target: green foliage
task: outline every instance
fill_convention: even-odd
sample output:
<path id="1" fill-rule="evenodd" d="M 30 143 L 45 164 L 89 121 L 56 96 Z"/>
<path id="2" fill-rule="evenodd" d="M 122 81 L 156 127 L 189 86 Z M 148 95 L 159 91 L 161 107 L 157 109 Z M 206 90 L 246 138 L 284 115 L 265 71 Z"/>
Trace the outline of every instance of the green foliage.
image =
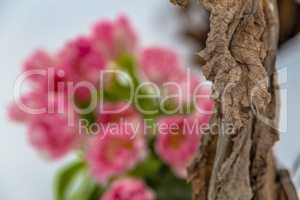
<path id="1" fill-rule="evenodd" d="M 138 82 L 140 82 L 138 77 L 139 77 L 137 68 L 137 64 L 135 59 L 132 55 L 128 54 L 123 54 L 118 58 L 116 63 L 120 68 L 122 70 L 128 73 L 128 74 L 131 78 L 135 87 L 140 83 Z"/>
<path id="2" fill-rule="evenodd" d="M 136 168 L 129 172 L 130 176 L 140 177 L 155 191 L 156 195 L 156 200 L 191 200 L 192 198 L 191 196 L 192 192 L 191 185 L 187 183 L 184 179 L 181 179 L 175 176 L 171 169 L 161 161 L 155 153 L 153 144 L 150 144 L 151 148 L 151 151 L 148 156 L 144 162 L 139 164 Z"/>
<path id="3" fill-rule="evenodd" d="M 151 154 L 147 156 L 147 158 L 134 169 L 131 172 L 127 173 L 131 176 L 147 178 L 153 177 L 158 173 L 160 169 L 162 164 L 160 160 L 159 160 Z"/>
<path id="4" fill-rule="evenodd" d="M 58 200 L 66 200 L 67 198 L 67 194 L 71 187 L 72 183 L 77 175 L 83 170 L 85 166 L 83 162 L 81 161 L 75 161 L 65 167 L 60 171 L 56 177 L 55 182 L 55 199 Z"/>
<path id="5" fill-rule="evenodd" d="M 171 200 L 169 199 L 176 200 L 190 200 L 192 199 L 191 194 L 192 194 L 191 185 L 186 182 L 185 180 L 177 178 L 170 170 L 166 170 L 168 171 L 161 172 L 158 178 L 156 185 L 152 185 L 152 187 L 156 193 L 156 200 Z"/>
<path id="6" fill-rule="evenodd" d="M 60 171 L 56 177 L 55 182 L 54 188 L 55 196 L 55 200 L 98 200 L 103 192 L 103 188 L 96 184 L 93 180 L 88 174 L 87 167 L 84 162 L 80 160 L 76 160 L 65 167 Z"/>
<path id="7" fill-rule="evenodd" d="M 103 193 L 103 188 L 98 185 L 94 182 L 90 176 L 86 175 L 85 175 L 81 177 L 81 180 L 77 189 L 71 194 L 69 199 L 72 200 L 99 200 L 100 197 Z"/>
<path id="8" fill-rule="evenodd" d="M 123 73 L 122 74 L 116 73 L 111 73 L 111 80 L 109 85 L 108 88 L 104 88 L 104 98 L 109 101 L 115 102 L 116 101 L 123 101 L 130 100 L 131 95 L 139 84 L 139 81 L 137 73 L 136 65 L 134 57 L 128 54 L 124 54 L 117 59 L 116 64 L 117 65 L 114 69 L 119 71 Z"/>

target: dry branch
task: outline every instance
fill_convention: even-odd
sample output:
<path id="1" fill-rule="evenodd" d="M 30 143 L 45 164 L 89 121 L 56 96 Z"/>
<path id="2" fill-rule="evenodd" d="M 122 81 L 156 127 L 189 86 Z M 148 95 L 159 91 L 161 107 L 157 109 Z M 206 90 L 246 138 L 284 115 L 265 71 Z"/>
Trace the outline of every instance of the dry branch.
<path id="1" fill-rule="evenodd" d="M 204 137 L 197 156 L 189 169 L 189 177 L 193 185 L 193 196 L 195 200 L 298 200 L 297 194 L 286 170 L 277 170 L 276 162 L 272 154 L 272 147 L 279 138 L 277 129 L 279 112 L 278 89 L 276 77 L 275 60 L 278 41 L 278 17 L 276 0 L 202 0 L 201 4 L 210 12 L 210 30 L 206 43 L 206 48 L 199 53 L 203 64 L 203 72 L 207 79 L 212 81 L 213 85 L 212 99 L 215 101 L 216 111 L 211 120 L 211 130 Z M 188 1 L 175 1 L 179 5 L 187 5 Z M 227 131 L 229 127 L 234 130 L 232 135 Z"/>

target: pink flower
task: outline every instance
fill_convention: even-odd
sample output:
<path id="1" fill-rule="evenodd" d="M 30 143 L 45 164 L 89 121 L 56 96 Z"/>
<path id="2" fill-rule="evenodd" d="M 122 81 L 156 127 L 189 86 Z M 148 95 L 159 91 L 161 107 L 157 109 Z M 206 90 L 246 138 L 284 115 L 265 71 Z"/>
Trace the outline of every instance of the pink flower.
<path id="1" fill-rule="evenodd" d="M 31 120 L 34 116 L 36 114 L 40 112 L 41 112 L 43 108 L 45 110 L 42 112 L 47 112 L 48 105 L 47 102 L 48 95 L 45 93 L 34 91 L 35 92 L 30 92 L 22 96 L 17 100 L 9 105 L 8 110 L 8 115 L 11 120 L 19 122 L 27 122 Z"/>
<path id="2" fill-rule="evenodd" d="M 25 62 L 23 68 L 23 72 L 29 73 L 27 77 L 26 78 L 30 80 L 34 87 L 34 89 L 39 90 L 51 92 L 62 92 L 60 91 L 59 90 L 59 85 L 60 83 L 64 83 L 67 81 L 65 75 L 65 70 L 62 68 L 58 67 L 57 57 L 53 56 L 49 54 L 45 51 L 40 49 L 40 50 L 35 51 Z"/>
<path id="3" fill-rule="evenodd" d="M 43 75 L 43 73 L 47 73 L 47 69 L 55 67 L 55 59 L 45 51 L 41 49 L 38 49 L 26 60 L 23 66 L 23 70 L 24 72 L 35 73 L 31 75 L 30 74 L 29 78 L 31 81 L 37 84 L 41 84 L 47 77 L 46 75 Z"/>
<path id="4" fill-rule="evenodd" d="M 46 113 L 34 118 L 34 119 L 29 122 L 29 128 L 28 133 L 29 139 L 31 143 L 36 149 L 44 154 L 51 159 L 58 159 L 65 155 L 72 149 L 76 146 L 77 139 L 79 135 L 75 127 L 69 124 L 68 120 L 68 116 L 65 114 L 50 114 Z"/>
<path id="5" fill-rule="evenodd" d="M 58 64 L 61 69 L 65 72 L 66 79 L 74 84 L 73 86 L 76 87 L 75 94 L 75 98 L 80 101 L 85 101 L 90 99 L 91 93 L 96 92 L 90 90 L 98 87 L 98 83 L 100 79 L 101 73 L 106 67 L 107 62 L 103 55 L 96 50 L 91 42 L 89 38 L 84 37 L 80 37 L 67 43 L 62 50 L 58 53 Z M 84 83 L 81 85 L 75 85 L 80 83 Z M 89 86 L 89 88 L 86 87 Z"/>
<path id="6" fill-rule="evenodd" d="M 24 110 L 21 110 L 15 102 L 11 103 L 10 103 L 7 110 L 8 110 L 8 115 L 9 119 L 14 121 L 17 122 L 22 122 L 26 121 L 27 116 L 25 112 L 22 111 Z"/>
<path id="7" fill-rule="evenodd" d="M 140 135 L 144 135 L 144 122 L 142 117 L 141 114 L 136 111 L 135 108 L 128 103 L 124 102 L 120 102 L 116 103 L 106 103 L 99 109 L 99 113 L 97 117 L 97 122 L 103 127 L 104 127 L 108 128 L 121 125 L 126 127 L 129 130 L 135 133 L 135 135 L 139 134 Z"/>
<path id="8" fill-rule="evenodd" d="M 128 103 L 124 102 L 120 102 L 118 103 L 105 103 L 102 107 L 101 106 L 99 111 L 98 122 L 104 124 L 112 123 L 129 122 L 142 123 L 142 116 Z"/>
<path id="9" fill-rule="evenodd" d="M 214 103 L 212 99 L 210 99 L 211 91 L 211 87 L 207 83 L 203 82 L 199 88 L 197 90 L 195 96 L 195 104 L 196 114 L 195 114 L 201 121 L 201 123 L 205 123 L 208 124 L 212 114 L 213 114 L 214 108 Z"/>
<path id="10" fill-rule="evenodd" d="M 31 92 L 21 97 L 18 103 L 13 103 L 9 110 L 9 114 L 12 119 L 16 121 L 23 122 L 29 127 L 28 132 L 28 138 L 33 147 L 51 159 L 56 159 L 60 158 L 71 150 L 76 145 L 77 139 L 79 136 L 75 124 L 71 124 L 73 118 L 76 122 L 77 118 L 73 111 L 69 111 L 63 95 L 52 93 L 48 93 L 42 90 Z"/>
<path id="11" fill-rule="evenodd" d="M 67 43 L 58 55 L 59 59 L 59 66 L 65 70 L 68 80 L 75 81 L 75 82 L 80 81 L 88 81 L 94 84 L 98 82 L 100 77 L 100 73 L 105 67 L 107 62 L 103 55 L 96 50 L 93 45 L 89 38 L 83 37 L 78 37 L 78 38 Z"/>
<path id="12" fill-rule="evenodd" d="M 200 141 L 201 135 L 199 131 L 199 123 L 198 119 L 193 118 L 185 116 L 170 116 L 162 118 L 158 121 L 158 126 L 159 132 L 157 137 L 156 146 L 156 150 L 159 155 L 174 171 L 178 176 L 182 177 L 186 177 L 186 168 L 188 164 L 191 160 L 196 151 Z"/>
<path id="13" fill-rule="evenodd" d="M 125 172 L 133 167 L 140 161 L 144 159 L 146 151 L 144 137 L 141 135 L 137 135 L 131 130 L 122 123 L 115 128 L 108 127 L 104 128 L 99 136 L 94 138 L 89 149 L 87 153 L 87 159 L 89 163 L 91 170 L 93 176 L 100 182 L 105 183 L 113 176 L 119 175 Z"/>
<path id="14" fill-rule="evenodd" d="M 153 192 L 140 180 L 136 179 L 128 178 L 126 179 L 118 180 L 113 183 L 110 189 L 106 192 L 102 198 L 102 200 L 154 200 L 155 196 Z"/>
<path id="15" fill-rule="evenodd" d="M 10 120 L 17 122 L 24 122 L 29 118 L 28 113 L 27 113 L 22 109 L 18 105 L 16 102 L 13 102 L 9 104 L 8 109 L 8 116 Z M 22 101 L 26 100 L 27 99 L 23 99 L 26 97 L 21 97 Z"/>
<path id="16" fill-rule="evenodd" d="M 171 81 L 177 80 L 181 77 L 184 72 L 181 64 L 176 53 L 169 49 L 156 47 L 151 47 L 153 48 L 147 48 L 142 51 L 140 58 L 140 64 L 142 68 L 142 70 L 144 74 L 148 80 L 157 84 L 161 85 L 166 82 Z"/>
<path id="17" fill-rule="evenodd" d="M 135 50 L 136 50 L 137 46 L 138 40 L 135 30 L 134 30 L 126 16 L 119 16 L 115 21 L 114 23 L 115 27 L 115 31 L 116 39 L 120 49 L 124 49 L 129 53 Z"/>
<path id="18" fill-rule="evenodd" d="M 101 21 L 96 24 L 93 30 L 92 35 L 92 41 L 96 45 L 98 50 L 106 55 L 107 58 L 113 59 L 117 57 L 123 53 L 131 53 L 135 51 L 137 46 L 137 36 L 131 25 L 128 20 L 125 16 L 120 16 L 114 21 Z"/>

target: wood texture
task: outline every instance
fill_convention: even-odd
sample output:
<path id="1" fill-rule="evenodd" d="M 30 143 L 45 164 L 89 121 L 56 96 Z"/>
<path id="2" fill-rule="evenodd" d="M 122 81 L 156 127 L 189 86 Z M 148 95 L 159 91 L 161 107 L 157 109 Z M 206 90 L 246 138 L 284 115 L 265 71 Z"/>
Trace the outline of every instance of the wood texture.
<path id="1" fill-rule="evenodd" d="M 275 59 L 279 32 L 277 4 L 275 0 L 201 0 L 201 4 L 210 12 L 210 30 L 206 43 L 206 48 L 199 53 L 203 65 L 202 67 L 205 77 L 213 83 L 213 89 L 212 98 L 215 102 L 216 111 L 211 120 L 209 134 L 205 134 L 197 156 L 189 169 L 189 178 L 193 186 L 193 199 L 198 200 L 294 200 L 298 199 L 296 191 L 286 170 L 277 170 L 276 162 L 272 154 L 272 147 L 279 138 L 277 129 L 279 104 L 277 79 L 275 65 Z M 172 1 L 178 4 L 187 6 L 188 1 Z"/>

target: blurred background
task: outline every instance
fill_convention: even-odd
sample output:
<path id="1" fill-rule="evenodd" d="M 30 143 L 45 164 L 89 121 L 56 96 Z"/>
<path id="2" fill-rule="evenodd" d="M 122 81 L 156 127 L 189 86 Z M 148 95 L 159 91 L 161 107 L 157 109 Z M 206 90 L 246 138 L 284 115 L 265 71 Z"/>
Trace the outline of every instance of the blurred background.
<path id="1" fill-rule="evenodd" d="M 108 18 L 112 19 L 121 14 L 127 15 L 138 32 L 142 45 L 157 45 L 171 47 L 181 54 L 186 60 L 187 65 L 194 66 L 192 60 L 197 62 L 194 51 L 202 48 L 208 28 L 206 24 L 207 14 L 203 11 L 188 9 L 181 11 L 166 0 L 153 0 L 149 1 L 133 0 L 122 1 L 118 0 L 105 1 L 101 0 L 80 1 L 62 0 L 28 0 L 24 1 L 12 0 L 0 0 L 0 55 L 1 67 L 0 90 L 2 94 L 0 98 L 0 126 L 1 130 L 0 151 L 0 198 L 10 200 L 42 200 L 51 200 L 53 179 L 55 172 L 66 160 L 54 163 L 44 160 L 28 145 L 24 127 L 8 121 L 6 114 L 6 106 L 13 98 L 13 92 L 14 82 L 18 75 L 23 61 L 33 50 L 41 47 L 53 51 L 63 45 L 64 41 L 81 34 L 85 34 L 98 19 Z M 300 121 L 299 117 L 300 109 L 299 103 L 300 99 L 299 91 L 300 85 L 300 70 L 298 66 L 300 62 L 300 35 L 297 37 L 297 22 L 300 22 L 298 6 L 295 1 L 279 1 L 288 3 L 280 5 L 281 11 L 285 13 L 281 22 L 282 26 L 281 45 L 277 65 L 280 70 L 280 75 L 282 82 L 282 95 L 281 140 L 276 147 L 276 153 L 282 166 L 292 168 L 300 152 Z M 299 188 L 300 180 L 295 174 L 294 178 Z M 199 41 L 202 45 L 192 45 L 194 41 Z"/>

